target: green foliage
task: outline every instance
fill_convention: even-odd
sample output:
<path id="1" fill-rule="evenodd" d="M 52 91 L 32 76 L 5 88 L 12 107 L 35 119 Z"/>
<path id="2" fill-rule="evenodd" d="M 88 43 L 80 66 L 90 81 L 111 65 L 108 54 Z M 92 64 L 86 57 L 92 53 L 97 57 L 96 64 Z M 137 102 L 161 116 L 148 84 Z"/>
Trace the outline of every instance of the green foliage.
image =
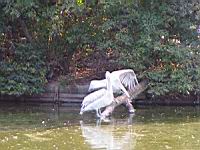
<path id="1" fill-rule="evenodd" d="M 139 74 L 140 78 L 150 78 L 150 83 L 149 90 L 153 92 L 157 95 L 160 95 L 177 92 L 182 93 L 188 93 L 192 91 L 199 91 L 199 86 L 193 79 L 199 79 L 199 75 L 196 70 L 198 70 L 200 66 L 193 61 L 199 59 L 198 47 L 199 41 L 196 31 L 198 19 L 196 11 L 199 11 L 199 5 L 193 3 L 195 2 L 183 1 L 186 3 L 181 3 L 178 1 L 162 1 L 158 0 L 144 1 L 146 0 L 136 3 L 128 2 L 123 4 L 122 1 L 114 1 L 102 4 L 103 11 L 100 9 L 95 12 L 95 18 L 91 17 L 89 19 L 93 24 L 98 23 L 96 32 L 99 34 L 93 38 L 98 38 L 96 42 L 98 50 L 105 50 L 110 48 L 114 51 L 119 52 L 121 56 L 118 62 L 127 67 L 131 67 Z M 193 66 L 194 63 L 197 67 L 187 67 L 189 66 Z M 189 6 L 195 6 L 195 12 L 193 8 Z M 193 18 L 195 14 L 196 18 Z M 86 32 L 85 35 L 90 32 Z"/>
<path id="2" fill-rule="evenodd" d="M 176 92 L 187 93 L 191 91 L 198 92 L 200 83 L 199 43 L 198 35 L 196 31 L 200 18 L 200 3 L 196 1 L 182 0 L 118 0 L 100 1 L 96 0 L 86 1 L 78 0 L 74 1 L 66 0 L 50 0 L 46 1 L 36 0 L 9 0 L 0 2 L 0 44 L 1 51 L 0 55 L 1 61 L 0 79 L 1 83 L 0 91 L 4 94 L 17 94 L 15 95 L 37 93 L 42 91 L 42 86 L 46 81 L 46 77 L 49 79 L 61 75 L 66 75 L 70 73 L 69 66 L 74 65 L 72 59 L 77 51 L 87 54 L 89 48 L 90 54 L 94 51 L 98 51 L 102 53 L 106 53 L 108 49 L 120 55 L 117 62 L 127 67 L 133 68 L 141 79 L 146 78 L 150 79 L 149 91 L 159 95 Z M 13 52 L 12 49 L 13 42 L 15 47 Z"/>
<path id="3" fill-rule="evenodd" d="M 193 19 L 193 14 L 192 10 L 188 10 L 189 13 L 185 12 L 184 16 L 181 11 L 176 11 L 179 9 L 178 5 L 182 7 L 189 8 L 186 6 L 181 6 L 184 4 L 176 3 L 172 1 L 164 2 L 160 2 L 160 5 L 156 5 L 159 3 L 151 3 L 155 1 L 150 2 L 142 8 L 136 9 L 138 13 L 131 19 L 134 20 L 134 25 L 131 25 L 130 32 L 136 35 L 133 37 L 134 41 L 130 49 L 126 48 L 127 49 L 121 51 L 121 58 L 120 63 L 126 66 L 131 67 L 139 73 L 141 77 L 145 77 L 150 79 L 149 91 L 157 95 L 163 95 L 169 93 L 175 93 L 175 92 L 187 94 L 192 91 L 199 91 L 199 83 L 195 82 L 200 79 L 198 71 L 200 68 L 199 64 L 197 60 L 200 59 L 199 50 L 198 48 L 199 42 L 196 31 L 198 20 Z M 129 14 L 129 20 L 131 17 Z"/>
<path id="4" fill-rule="evenodd" d="M 41 49 L 34 47 L 30 45 L 23 45 L 19 44 L 21 45 L 16 45 L 16 48 L 12 55 L 13 56 L 5 56 L 4 60 L 0 61 L 0 90 L 1 94 L 6 94 L 17 95 L 26 94 L 39 93 L 43 91 L 43 86 L 45 82 L 46 84 L 46 77 L 45 79 L 46 71 L 45 64 L 43 60 L 43 55 Z"/>

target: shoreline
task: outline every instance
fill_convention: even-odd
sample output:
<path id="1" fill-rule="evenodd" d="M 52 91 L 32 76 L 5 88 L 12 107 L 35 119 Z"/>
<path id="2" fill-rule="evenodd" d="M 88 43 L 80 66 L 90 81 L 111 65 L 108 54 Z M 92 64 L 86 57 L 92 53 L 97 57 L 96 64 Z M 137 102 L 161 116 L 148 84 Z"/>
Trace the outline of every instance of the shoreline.
<path id="1" fill-rule="evenodd" d="M 81 103 L 83 99 L 87 94 L 87 90 L 89 86 L 89 84 L 84 84 L 80 85 L 74 84 L 66 86 L 62 86 L 57 83 L 55 84 L 48 84 L 45 88 L 45 92 L 41 94 L 38 94 L 30 96 L 26 95 L 20 96 L 0 95 L 0 102 L 5 102 L 26 103 L 38 103 L 38 104 L 42 103 L 63 104 L 81 104 Z M 149 98 L 145 92 L 141 92 L 136 98 L 132 100 L 132 104 L 135 106 L 157 106 L 155 105 L 164 106 L 196 106 L 200 105 L 200 96 L 192 94 L 188 95 L 183 95 L 176 93 L 169 95 L 153 97 L 154 98 Z"/>

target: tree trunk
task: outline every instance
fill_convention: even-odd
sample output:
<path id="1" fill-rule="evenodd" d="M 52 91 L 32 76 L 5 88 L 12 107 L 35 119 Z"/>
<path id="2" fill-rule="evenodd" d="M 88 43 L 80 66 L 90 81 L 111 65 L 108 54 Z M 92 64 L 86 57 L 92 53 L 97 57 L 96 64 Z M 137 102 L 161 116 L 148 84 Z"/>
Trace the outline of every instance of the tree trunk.
<path id="1" fill-rule="evenodd" d="M 128 98 L 125 94 L 117 97 L 115 98 L 115 102 L 114 102 L 110 105 L 106 107 L 106 108 L 101 115 L 102 118 L 105 118 L 112 114 L 113 110 L 114 112 L 115 107 L 116 107 L 122 104 L 126 104 L 127 109 L 128 107 L 129 112 L 134 112 L 134 109 L 132 103 L 131 105 L 131 100 L 135 99 L 135 98 L 147 88 L 148 84 L 148 80 L 145 80 L 141 82 L 133 89 L 135 90 L 129 91 L 128 92 L 130 96 L 130 98 Z"/>

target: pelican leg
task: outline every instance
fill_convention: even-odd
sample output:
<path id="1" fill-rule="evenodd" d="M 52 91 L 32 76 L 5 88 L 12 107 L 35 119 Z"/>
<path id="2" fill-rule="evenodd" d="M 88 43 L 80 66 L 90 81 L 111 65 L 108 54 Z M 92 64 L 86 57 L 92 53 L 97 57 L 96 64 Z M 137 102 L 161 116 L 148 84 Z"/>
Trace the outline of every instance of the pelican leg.
<path id="1" fill-rule="evenodd" d="M 101 121 L 101 119 L 97 119 L 96 123 L 96 127 L 100 126 L 101 124 L 102 119 Z"/>
<path id="2" fill-rule="evenodd" d="M 131 104 L 131 102 L 132 102 L 130 98 L 127 98 L 126 101 L 127 104 Z"/>
<path id="3" fill-rule="evenodd" d="M 135 79 L 133 83 L 133 88 L 135 88 L 136 84 L 135 83 Z"/>
<path id="4" fill-rule="evenodd" d="M 96 109 L 96 114 L 99 119 L 101 116 L 99 113 L 99 109 Z"/>
<path id="5" fill-rule="evenodd" d="M 136 76 L 135 79 L 136 85 L 138 85 L 139 84 Z"/>
<path id="6" fill-rule="evenodd" d="M 98 112 L 101 117 L 101 111 L 102 110 L 98 109 Z"/>
<path id="7" fill-rule="evenodd" d="M 122 91 L 129 97 L 130 97 L 129 93 L 127 91 L 121 83 L 120 81 L 119 85 Z"/>

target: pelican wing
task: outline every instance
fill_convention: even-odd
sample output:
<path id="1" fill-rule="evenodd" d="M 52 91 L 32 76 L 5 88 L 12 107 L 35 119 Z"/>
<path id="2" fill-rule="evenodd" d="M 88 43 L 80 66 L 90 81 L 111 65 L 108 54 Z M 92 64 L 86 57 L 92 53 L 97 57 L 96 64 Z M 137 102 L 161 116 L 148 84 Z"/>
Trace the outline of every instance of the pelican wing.
<path id="1" fill-rule="evenodd" d="M 104 80 L 92 80 L 90 83 L 88 91 L 89 92 L 101 89 L 102 88 L 106 88 L 106 79 L 102 79 Z"/>
<path id="2" fill-rule="evenodd" d="M 107 106 L 111 104 L 114 100 L 113 93 L 111 94 L 110 95 L 107 91 L 107 93 L 98 99 L 91 103 L 86 106 L 85 105 L 84 111 L 87 111 L 99 109 Z"/>
<path id="3" fill-rule="evenodd" d="M 129 69 L 125 69 L 127 70 L 120 70 L 123 71 L 119 74 L 119 78 L 121 82 L 124 86 L 130 90 L 134 88 L 138 83 L 138 81 L 136 75 L 133 70 Z"/>
<path id="4" fill-rule="evenodd" d="M 101 89 L 99 90 L 94 92 L 90 94 L 85 97 L 82 103 L 82 107 L 84 107 L 92 103 L 98 99 L 104 96 L 106 92 L 106 89 Z"/>

